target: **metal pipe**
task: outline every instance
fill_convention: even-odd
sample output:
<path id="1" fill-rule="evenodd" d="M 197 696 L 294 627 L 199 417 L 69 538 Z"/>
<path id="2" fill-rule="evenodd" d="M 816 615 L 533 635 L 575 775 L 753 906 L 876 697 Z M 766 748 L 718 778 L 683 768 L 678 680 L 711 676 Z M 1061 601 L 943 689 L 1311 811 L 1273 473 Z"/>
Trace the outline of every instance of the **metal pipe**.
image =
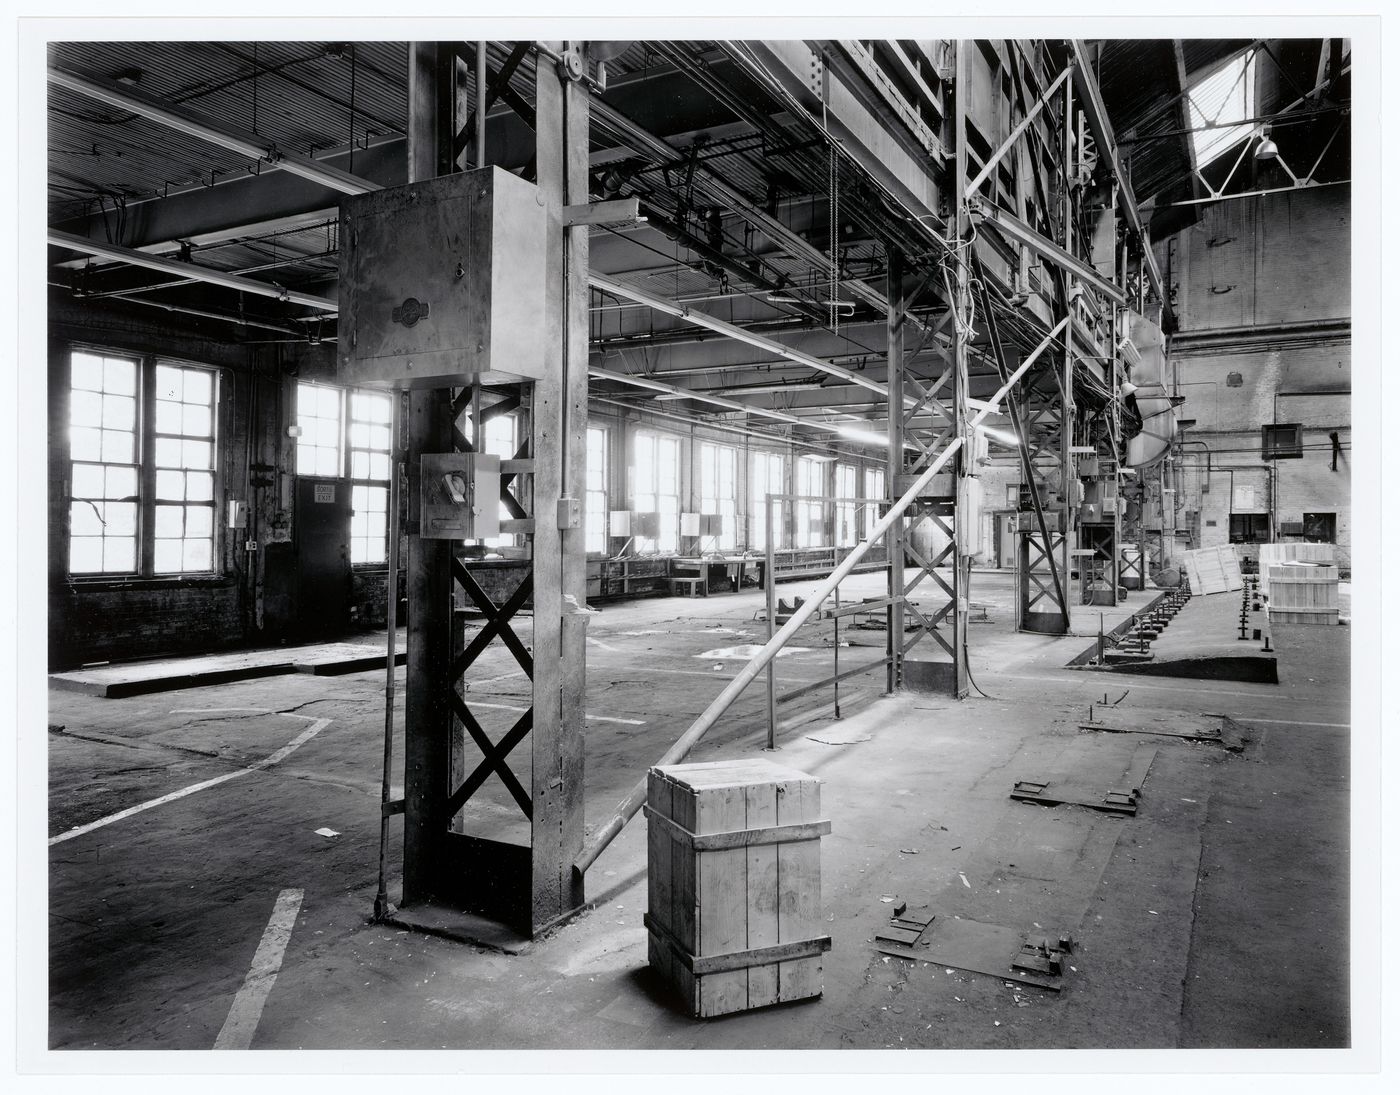
<path id="1" fill-rule="evenodd" d="M 389 516 L 388 567 L 386 595 L 386 669 L 380 839 L 378 873 L 378 889 L 374 904 L 375 919 L 380 920 L 389 914 L 387 890 L 386 865 L 390 813 L 392 753 L 394 721 L 399 554 L 400 469 L 402 449 L 399 432 L 401 427 L 400 394 L 394 393 L 391 403 L 391 435 L 393 452 L 388 500 Z"/>
<path id="2" fill-rule="evenodd" d="M 1311 190 L 1340 185 L 1350 185 L 1351 179 L 1345 179 L 1318 183 L 1313 181 L 1305 186 L 1295 185 L 1227 194 L 1218 194 L 1202 198 L 1189 199 L 1162 204 L 1156 208 L 1169 208 L 1202 204 L 1282 193 L 1295 193 L 1301 190 Z"/>
<path id="3" fill-rule="evenodd" d="M 476 44 L 475 60 L 476 105 L 475 110 L 475 166 L 482 169 L 485 165 L 485 132 L 487 83 L 486 72 L 487 68 L 486 61 L 487 43 L 479 40 Z"/>
<path id="4" fill-rule="evenodd" d="M 293 291 L 268 283 L 169 259 L 128 248 L 100 243 L 95 240 L 50 228 L 47 233 L 47 243 L 98 257 L 139 266 L 243 292 L 247 292 L 330 313 L 339 312 L 338 300 Z"/>
<path id="5" fill-rule="evenodd" d="M 773 538 L 774 531 L 772 517 L 773 495 L 770 491 L 765 497 L 765 573 L 764 578 L 767 630 L 767 638 L 770 643 L 774 635 L 776 607 L 775 558 Z M 767 673 L 768 750 L 776 750 L 776 659 L 769 661 Z"/>
<path id="6" fill-rule="evenodd" d="M 179 313 L 224 322 L 238 326 L 249 326 L 262 328 L 293 336 L 296 341 L 310 341 L 308 332 L 276 323 L 177 305 L 136 297 L 119 298 L 125 303 L 147 306 L 170 312 Z M 56 287 L 71 290 L 71 286 L 56 282 L 49 282 Z M 92 299 L 88 294 L 74 293 L 76 299 Z"/>
<path id="7" fill-rule="evenodd" d="M 851 573 L 873 544 L 881 539 L 962 447 L 963 439 L 955 437 L 877 523 L 868 539 L 858 544 L 822 583 L 809 599 L 796 609 L 788 621 L 745 666 L 656 764 L 661 766 L 680 762 L 728 709 L 753 680 L 764 670 L 845 577 Z M 575 871 L 582 875 L 617 836 L 640 808 L 646 796 L 646 779 L 645 775 L 617 807 L 612 817 L 581 852 L 574 864 Z M 988 403 L 997 404 L 1068 325 L 1070 318 L 1064 317 Z M 991 412 L 987 406 L 969 421 L 969 428 L 976 426 Z"/>

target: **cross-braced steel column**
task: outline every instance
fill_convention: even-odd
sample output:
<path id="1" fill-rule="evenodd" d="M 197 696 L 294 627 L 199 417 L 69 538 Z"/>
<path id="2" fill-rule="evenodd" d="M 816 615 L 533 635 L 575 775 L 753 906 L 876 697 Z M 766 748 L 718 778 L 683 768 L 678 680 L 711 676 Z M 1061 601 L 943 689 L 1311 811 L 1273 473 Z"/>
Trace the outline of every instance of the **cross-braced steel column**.
<path id="1" fill-rule="evenodd" d="M 903 609 L 905 538 L 904 521 L 893 523 L 886 536 L 889 606 L 887 610 L 887 690 L 892 693 L 900 687 L 903 656 L 904 613 Z M 887 387 L 892 396 L 904 388 L 904 357 L 902 293 L 903 259 L 898 251 L 892 250 L 887 254 Z M 899 496 L 895 486 L 903 471 L 904 419 L 897 399 L 889 399 L 886 493 L 891 500 Z"/>
<path id="2" fill-rule="evenodd" d="M 573 865 L 583 841 L 583 773 L 585 580 L 582 514 L 587 406 L 587 228 L 565 226 L 567 207 L 587 204 L 588 100 L 579 65 L 540 59 L 532 120 L 536 135 L 536 197 L 545 221 L 545 268 L 540 325 L 545 332 L 541 379 L 501 394 L 485 407 L 480 387 L 412 391 L 408 427 L 410 534 L 416 527 L 420 458 L 427 453 L 482 450 L 486 421 L 507 410 L 518 410 L 526 438 L 513 458 L 502 463 L 501 502 L 511 516 L 502 531 L 524 535 L 528 546 L 527 574 L 517 588 L 498 602 L 486 591 L 456 543 L 411 536 L 409 559 L 410 632 L 406 697 L 404 906 L 431 903 L 496 919 L 533 936 L 583 905 L 583 883 Z M 471 50 L 458 43 L 413 45 L 411 52 L 410 178 L 419 180 L 459 170 L 474 112 L 458 78 Z M 491 731 L 479 720 L 465 687 L 480 656 L 499 640 L 532 681 L 531 706 L 506 729 Z M 528 824 L 528 845 L 511 838 L 512 829 L 473 834 L 472 799 L 492 778 L 499 780 Z M 468 646 L 452 605 L 456 585 L 486 619 Z M 512 628 L 527 602 L 533 606 L 529 649 Z M 564 43 L 551 43 L 552 56 L 574 60 Z M 471 438 L 462 425 L 470 408 Z"/>
<path id="3" fill-rule="evenodd" d="M 956 441 L 966 441 L 967 347 L 966 315 L 969 311 L 970 283 L 965 259 L 940 260 L 923 271 L 915 291 L 906 296 L 904 258 L 892 250 L 888 256 L 887 381 L 889 392 L 889 462 L 891 498 L 897 498 Z M 967 695 L 965 631 L 967 611 L 965 591 L 969 564 L 962 521 L 975 520 L 976 501 L 964 481 L 966 446 L 908 509 L 909 522 L 897 522 L 888 533 L 890 607 L 888 613 L 889 687 L 944 692 L 960 697 Z M 907 349 L 905 332 L 912 326 L 909 310 L 914 299 L 928 285 L 943 289 L 947 309 L 936 322 L 925 321 L 916 344 Z M 955 179 L 964 179 L 967 167 L 965 132 L 959 89 L 967 85 L 955 79 L 949 91 L 948 138 L 957 150 Z M 946 254 L 958 256 L 970 229 L 965 208 L 949 221 Z M 938 356 L 933 375 L 921 376 L 913 362 L 927 350 Z M 919 589 L 938 598 L 934 605 L 916 603 L 914 593 Z M 911 635 L 904 630 L 911 619 L 916 626 Z M 940 649 L 945 657 L 926 658 Z"/>

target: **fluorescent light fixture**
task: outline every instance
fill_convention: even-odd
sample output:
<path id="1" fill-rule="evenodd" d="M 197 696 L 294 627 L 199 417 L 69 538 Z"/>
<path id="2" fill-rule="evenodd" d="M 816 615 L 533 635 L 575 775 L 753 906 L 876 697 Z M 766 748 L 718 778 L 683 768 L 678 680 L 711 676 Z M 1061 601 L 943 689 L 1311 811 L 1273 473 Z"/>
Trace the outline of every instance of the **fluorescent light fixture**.
<path id="1" fill-rule="evenodd" d="M 850 439 L 871 444 L 881 444 L 887 442 L 887 438 L 872 431 L 861 430 L 850 426 L 841 425 L 836 428 L 840 435 Z"/>
<path id="2" fill-rule="evenodd" d="M 1020 442 L 1014 433 L 1001 430 L 978 423 L 976 428 L 990 438 L 994 439 L 1011 446 L 1019 446 Z"/>
<path id="3" fill-rule="evenodd" d="M 855 302 L 839 300 L 805 300 L 800 298 L 779 294 L 769 293 L 765 299 L 772 303 L 797 304 L 814 304 L 824 307 L 834 307 L 853 312 L 855 308 Z"/>

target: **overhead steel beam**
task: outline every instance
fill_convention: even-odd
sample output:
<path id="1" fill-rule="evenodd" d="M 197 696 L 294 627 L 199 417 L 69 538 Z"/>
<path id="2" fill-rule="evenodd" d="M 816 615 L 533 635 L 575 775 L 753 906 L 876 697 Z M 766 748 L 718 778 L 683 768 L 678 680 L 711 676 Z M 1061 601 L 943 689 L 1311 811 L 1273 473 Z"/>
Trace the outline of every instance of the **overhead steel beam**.
<path id="1" fill-rule="evenodd" d="M 1171 314 L 1170 303 L 1152 250 L 1150 236 L 1141 218 L 1129 177 L 1118 154 L 1115 135 L 1092 67 L 1083 43 L 1078 40 L 1070 40 L 1073 81 L 1077 98 L 1084 111 L 1101 157 L 1109 162 L 1116 185 L 1119 210 L 1140 242 L 1146 270 L 1152 287 L 1166 314 Z"/>
<path id="2" fill-rule="evenodd" d="M 759 228 L 790 255 L 821 267 L 830 267 L 830 261 L 827 256 L 731 186 L 706 170 L 702 165 L 695 178 L 695 186 L 730 207 L 735 213 Z M 682 151 L 656 136 L 596 96 L 592 101 L 592 114 L 594 119 L 617 134 L 639 151 L 662 163 L 672 163 L 684 157 Z M 887 307 L 883 296 L 860 281 L 852 279 L 842 282 L 845 288 L 880 311 Z"/>
<path id="3" fill-rule="evenodd" d="M 309 179 L 346 194 L 362 194 L 380 187 L 361 178 L 298 153 L 282 149 L 264 137 L 240 131 L 183 106 L 174 106 L 129 86 L 100 77 L 84 76 L 55 67 L 49 67 L 48 82 L 99 102 L 136 114 L 185 134 Z"/>
<path id="4" fill-rule="evenodd" d="M 881 448 L 886 444 L 883 437 L 849 426 L 803 418 L 783 412 L 760 407 L 719 396 L 687 389 L 638 376 L 590 366 L 589 377 L 622 383 L 660 394 L 703 402 L 729 410 L 763 417 L 791 425 L 808 427 L 835 434 L 854 442 Z"/>
<path id="5" fill-rule="evenodd" d="M 1015 144 L 1066 79 L 1070 78 L 1071 72 L 1067 67 L 1052 83 L 1027 112 L 1021 121 L 999 147 L 986 161 L 979 172 L 965 187 L 965 194 L 969 197 L 974 195 L 1004 156 Z"/>
<path id="6" fill-rule="evenodd" d="M 924 230 L 930 246 L 939 246 L 935 238 L 943 220 L 938 214 L 940 193 L 933 159 L 901 125 L 890 124 L 857 81 L 846 74 L 847 64 L 837 52 L 827 55 L 812 43 L 796 40 L 721 43 L 727 54 L 762 82 L 774 89 L 800 117 L 813 120 L 842 143 L 843 150 Z"/>
<path id="7" fill-rule="evenodd" d="M 842 379 L 888 398 L 888 387 L 845 369 L 704 313 L 645 292 L 601 274 L 590 273 L 589 282 L 592 287 L 632 300 L 696 326 L 703 327 L 799 364 Z"/>
<path id="8" fill-rule="evenodd" d="M 1088 282 L 1120 306 L 1126 306 L 1127 298 L 1122 289 L 1098 273 L 1096 269 L 1049 240 L 1012 213 L 974 196 L 968 200 L 971 214 L 984 218 L 1009 237 L 1046 259 L 1057 264 L 1083 281 Z"/>
<path id="9" fill-rule="evenodd" d="M 128 248 L 100 243 L 92 239 L 50 229 L 47 234 L 48 244 L 111 260 L 142 267 L 243 292 L 247 292 L 334 314 L 339 310 L 338 300 L 302 293 L 269 283 L 165 258 Z"/>

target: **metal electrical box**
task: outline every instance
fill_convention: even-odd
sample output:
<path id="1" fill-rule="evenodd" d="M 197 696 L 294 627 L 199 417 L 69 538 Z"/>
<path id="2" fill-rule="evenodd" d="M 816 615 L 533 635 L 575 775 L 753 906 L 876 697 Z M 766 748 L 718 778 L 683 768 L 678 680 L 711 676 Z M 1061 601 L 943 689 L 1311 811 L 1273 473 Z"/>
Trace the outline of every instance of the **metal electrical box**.
<path id="1" fill-rule="evenodd" d="M 546 210 L 540 189 L 499 168 L 489 167 L 343 199 L 340 216 L 340 333 L 338 347 L 339 380 L 348 385 L 385 388 L 458 386 L 469 383 L 498 384 L 540 379 L 544 372 Z"/>
<path id="2" fill-rule="evenodd" d="M 420 536 L 429 539 L 478 540 L 496 537 L 500 534 L 500 458 L 494 455 L 459 453 L 423 454 L 421 458 L 421 505 Z"/>

